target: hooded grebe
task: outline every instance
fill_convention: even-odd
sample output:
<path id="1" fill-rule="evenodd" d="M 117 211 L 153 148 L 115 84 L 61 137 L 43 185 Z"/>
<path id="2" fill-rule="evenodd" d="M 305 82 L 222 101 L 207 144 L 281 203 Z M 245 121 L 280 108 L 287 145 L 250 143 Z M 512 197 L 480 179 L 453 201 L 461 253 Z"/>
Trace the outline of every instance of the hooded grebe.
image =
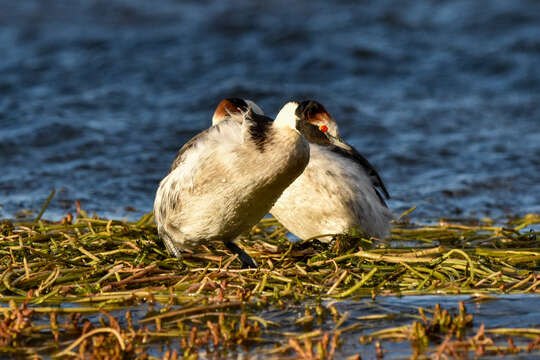
<path id="1" fill-rule="evenodd" d="M 317 127 L 307 124 L 302 124 L 295 112 L 299 104 L 291 102 L 285 105 L 273 122 L 270 118 L 258 114 L 247 104 L 247 109 L 241 105 L 237 111 L 226 106 L 228 115 L 226 119 L 195 136 L 182 147 L 174 161 L 170 172 L 160 183 L 154 204 L 154 214 L 159 234 L 170 252 L 179 258 L 182 248 L 192 249 L 207 241 L 220 240 L 234 253 L 238 254 L 243 267 L 256 267 L 256 262 L 233 242 L 236 237 L 249 230 L 267 213 L 283 191 L 302 173 L 309 160 L 309 144 L 297 129 L 312 131 Z M 316 130 L 322 138 L 326 138 L 322 132 Z"/>
<path id="2" fill-rule="evenodd" d="M 383 198 L 390 198 L 386 188 L 374 167 L 354 148 L 342 140 L 339 136 L 337 124 L 332 117 L 321 104 L 315 101 L 303 101 L 299 107 L 299 112 L 306 117 L 301 119 L 320 128 L 332 139 L 332 146 L 321 146 L 308 137 L 310 141 L 310 161 L 304 172 L 286 189 L 270 211 L 289 231 L 303 240 L 325 234 L 343 234 L 355 229 L 377 238 L 385 238 L 390 234 L 392 215 Z M 329 241 L 331 236 L 317 237 L 322 241 Z"/>

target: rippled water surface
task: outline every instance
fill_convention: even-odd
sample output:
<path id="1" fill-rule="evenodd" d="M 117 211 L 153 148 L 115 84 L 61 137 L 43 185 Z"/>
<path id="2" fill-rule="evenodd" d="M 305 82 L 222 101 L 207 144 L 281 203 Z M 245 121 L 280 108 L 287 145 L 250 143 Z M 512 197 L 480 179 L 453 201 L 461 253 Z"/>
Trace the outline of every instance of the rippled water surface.
<path id="1" fill-rule="evenodd" d="M 151 210 L 155 191 L 181 144 L 209 125 L 214 108 L 221 98 L 235 96 L 253 99 L 271 116 L 288 100 L 314 98 L 323 103 L 340 124 L 342 135 L 377 166 L 393 198 L 388 205 L 399 212 L 416 205 L 415 219 L 430 222 L 442 217 L 503 216 L 540 212 L 540 2 L 511 0 L 393 1 L 239 1 L 51 0 L 0 1 L 0 218 L 13 217 L 24 208 L 37 213 L 53 187 L 58 191 L 44 216 L 53 220 L 74 209 L 74 201 L 79 199 L 86 210 L 117 218 L 137 216 Z M 377 328 L 410 323 L 403 312 L 416 313 L 409 305 L 430 306 L 437 302 L 456 307 L 456 298 L 409 297 L 343 303 L 338 306 L 355 317 L 385 311 L 401 313 L 394 323 L 387 321 L 368 326 L 348 338 L 339 351 L 344 356 L 363 350 L 367 358 L 374 358 L 374 346 L 359 348 L 359 335 Z M 492 327 L 538 327 L 537 297 L 508 297 L 483 305 L 469 304 L 469 311 L 475 313 L 475 330 L 482 321 Z M 269 310 L 261 316 L 294 329 L 295 309 Z M 394 345 L 393 353 L 410 354 L 407 342 Z"/>
<path id="2" fill-rule="evenodd" d="M 488 331 L 486 335 L 491 338 L 496 346 L 506 347 L 507 336 L 488 333 L 489 329 L 514 328 L 537 328 L 540 323 L 540 312 L 537 307 L 530 306 L 538 297 L 534 295 L 508 295 L 494 297 L 488 301 L 468 296 L 430 296 L 380 297 L 375 300 L 337 301 L 323 301 L 323 307 L 335 306 L 340 315 L 339 325 L 328 315 L 314 327 L 305 327 L 295 322 L 305 315 L 304 310 L 305 306 L 314 306 L 314 303 L 304 303 L 282 309 L 270 307 L 256 314 L 270 323 L 256 346 L 239 346 L 216 350 L 211 348 L 200 353 L 202 359 L 263 359 L 267 358 L 278 359 L 280 355 L 271 354 L 280 338 L 286 343 L 286 339 L 281 332 L 285 330 L 291 333 L 301 334 L 317 329 L 326 332 L 332 332 L 337 329 L 344 330 L 340 337 L 341 345 L 336 349 L 335 358 L 340 359 L 359 354 L 365 359 L 377 359 L 375 341 L 361 341 L 361 337 L 369 338 L 374 332 L 410 325 L 415 321 L 422 321 L 418 313 L 421 307 L 429 319 L 433 316 L 434 304 L 440 304 L 442 310 L 447 310 L 453 317 L 458 315 L 458 301 L 463 301 L 467 314 L 473 314 L 472 325 L 466 329 L 466 337 L 474 337 L 483 324 Z M 413 353 L 410 341 L 394 341 L 386 339 L 383 344 L 384 359 L 409 359 Z M 152 345 L 149 349 L 150 354 L 159 358 L 169 349 L 177 349 L 181 346 L 178 336 L 169 338 L 152 339 Z M 140 319 L 151 313 L 155 314 L 156 307 L 141 305 L 131 311 L 134 319 Z M 505 358 L 538 359 L 539 353 L 537 349 L 530 352 L 522 352 L 518 355 L 510 355 Z M 444 333 L 435 332 L 430 344 L 432 352 L 444 339 Z M 109 312 L 125 327 L 125 311 L 118 310 Z M 514 337 L 515 346 L 527 346 L 532 340 L 525 337 Z M 83 316 L 94 324 L 99 324 L 99 314 Z M 42 315 L 38 324 L 46 325 L 50 323 L 49 315 Z M 480 358 L 484 359 L 501 359 L 504 353 Z M 60 314 L 59 322 L 64 322 L 66 317 Z M 150 323 L 148 327 L 152 331 L 155 327 Z M 169 323 L 168 328 L 175 330 Z M 214 317 L 210 316 L 211 321 L 215 321 Z M 358 319 L 363 319 L 358 325 Z M 345 330 L 351 326 L 355 328 Z"/>
<path id="3" fill-rule="evenodd" d="M 272 116 L 286 100 L 313 98 L 325 104 L 341 126 L 342 134 L 378 167 L 394 199 L 389 205 L 398 211 L 417 205 L 416 218 L 430 221 L 445 216 L 502 216 L 540 210 L 540 3 L 534 1 L 398 1 L 394 2 L 320 1 L 162 1 L 157 4 L 143 0 L 87 1 L 0 1 L 0 156 L 2 167 L 0 186 L 0 217 L 12 217 L 23 208 L 37 212 L 53 187 L 58 191 L 45 217 L 56 218 L 73 209 L 78 198 L 86 209 L 108 216 L 123 217 L 150 211 L 158 182 L 165 174 L 179 146 L 206 126 L 219 99 L 232 96 L 247 97 L 256 101 Z"/>

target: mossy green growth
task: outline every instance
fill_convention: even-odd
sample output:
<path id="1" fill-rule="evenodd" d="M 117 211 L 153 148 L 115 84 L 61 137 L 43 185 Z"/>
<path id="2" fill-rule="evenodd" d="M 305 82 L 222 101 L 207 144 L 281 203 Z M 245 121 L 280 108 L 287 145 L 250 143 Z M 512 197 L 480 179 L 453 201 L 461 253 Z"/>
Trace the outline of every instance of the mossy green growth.
<path id="1" fill-rule="evenodd" d="M 495 225 L 493 221 L 470 220 L 465 224 L 447 220 L 428 226 L 403 221 L 395 224 L 391 240 L 369 239 L 357 234 L 338 236 L 333 244 L 327 245 L 315 241 L 291 242 L 275 219 L 264 219 L 238 242 L 259 264 L 259 269 L 240 269 L 240 262 L 220 243 L 210 242 L 179 259 L 171 258 L 158 238 L 152 215 L 148 213 L 136 221 L 104 219 L 81 212 L 75 217 L 67 216 L 60 221 L 0 221 L 0 302 L 7 304 L 3 308 L 5 329 L 0 331 L 0 353 L 16 353 L 20 355 L 41 357 L 54 355 L 103 358 L 148 358 L 148 344 L 163 339 L 177 339 L 179 352 L 170 351 L 162 356 L 196 358 L 199 351 L 229 351 L 236 346 L 249 347 L 275 340 L 276 351 L 267 352 L 268 356 L 294 355 L 299 357 L 334 356 L 341 343 L 339 334 L 361 327 L 350 323 L 343 314 L 332 315 L 332 302 L 393 295 L 446 294 L 469 294 L 476 297 L 504 294 L 538 293 L 540 284 L 540 234 L 529 227 L 540 222 L 540 215 L 531 214 Z M 442 313 L 431 322 L 417 322 L 404 339 L 413 344 L 415 354 L 421 356 L 430 350 L 431 333 L 443 332 L 462 342 L 469 318 L 450 318 Z M 300 328 L 297 334 L 279 330 L 279 324 L 258 315 L 260 311 L 276 308 L 288 309 L 305 306 L 304 314 L 290 323 Z M 335 330 L 323 332 L 321 323 L 327 315 L 335 318 Z M 148 307 L 146 316 L 133 317 L 130 310 Z M 308 308 L 304 304 L 317 304 L 317 308 Z M 111 311 L 124 310 L 113 317 Z"/>

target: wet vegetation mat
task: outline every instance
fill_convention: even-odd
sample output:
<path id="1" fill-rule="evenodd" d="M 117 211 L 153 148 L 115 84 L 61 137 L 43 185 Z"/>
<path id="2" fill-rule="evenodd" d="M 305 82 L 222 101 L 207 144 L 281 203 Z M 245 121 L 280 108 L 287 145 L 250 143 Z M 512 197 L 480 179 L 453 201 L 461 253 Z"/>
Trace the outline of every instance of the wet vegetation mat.
<path id="1" fill-rule="evenodd" d="M 0 356 L 16 358 L 168 359 L 272 358 L 278 359 L 385 358 L 467 358 L 483 355 L 540 356 L 540 311 L 537 306 L 540 281 L 540 234 L 537 230 L 540 216 L 532 214 L 495 226 L 488 220 L 447 220 L 426 227 L 404 220 L 396 223 L 390 242 L 350 235 L 338 237 L 332 244 L 321 244 L 316 241 L 290 242 L 285 231 L 274 219 L 264 219 L 238 242 L 259 264 L 259 269 L 240 269 L 240 263 L 221 243 L 210 243 L 180 259 L 171 258 L 158 238 L 151 213 L 134 222 L 102 219 L 79 210 L 75 217 L 67 216 L 58 223 L 41 220 L 42 213 L 33 221 L 3 221 L 0 225 L 0 336 Z"/>

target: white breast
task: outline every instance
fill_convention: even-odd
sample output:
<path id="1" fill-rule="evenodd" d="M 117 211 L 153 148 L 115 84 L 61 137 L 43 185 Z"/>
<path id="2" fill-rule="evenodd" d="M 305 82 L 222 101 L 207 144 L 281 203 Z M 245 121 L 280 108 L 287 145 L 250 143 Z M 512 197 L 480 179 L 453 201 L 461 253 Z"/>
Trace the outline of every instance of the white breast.
<path id="1" fill-rule="evenodd" d="M 272 215 L 276 217 L 286 228 L 300 238 L 305 239 L 325 234 L 337 234 L 346 233 L 355 228 L 372 236 L 383 238 L 389 236 L 390 222 L 393 216 L 390 210 L 382 205 L 373 187 L 369 178 L 361 167 L 353 161 L 330 151 L 325 147 L 310 143 L 311 153 L 309 163 L 303 174 L 296 179 L 283 193 L 271 210 Z M 332 237 L 320 237 L 320 241 L 328 241 Z"/>
<path id="2" fill-rule="evenodd" d="M 257 223 L 269 210 L 286 187 L 299 176 L 309 161 L 309 144 L 293 129 L 270 129 L 269 140 L 264 152 L 258 151 L 254 145 L 242 138 L 239 123 L 233 120 L 227 120 L 209 129 L 208 134 L 194 144 L 183 160 L 161 183 L 157 192 L 154 207 L 155 218 L 160 234 L 171 250 L 182 248 L 192 248 L 204 241 L 215 239 L 230 241 Z"/>

